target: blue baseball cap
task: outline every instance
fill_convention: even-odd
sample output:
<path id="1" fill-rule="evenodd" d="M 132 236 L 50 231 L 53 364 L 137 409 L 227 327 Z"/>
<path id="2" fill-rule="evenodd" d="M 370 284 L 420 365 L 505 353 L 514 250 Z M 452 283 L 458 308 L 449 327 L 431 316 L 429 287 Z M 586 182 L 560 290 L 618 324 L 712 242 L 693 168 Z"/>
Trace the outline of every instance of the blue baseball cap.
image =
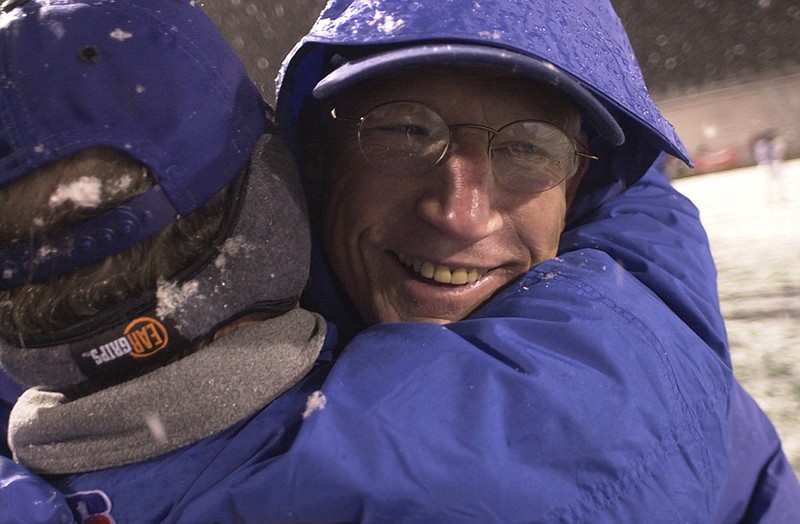
<path id="1" fill-rule="evenodd" d="M 267 108 L 258 89 L 248 77 L 244 66 L 201 8 L 190 0 L 14 0 L 5 2 L 0 13 L 0 187 L 34 170 L 90 147 L 107 146 L 123 151 L 149 167 L 157 183 L 148 191 L 117 208 L 83 222 L 47 240 L 47 249 L 23 240 L 0 247 L 0 289 L 44 279 L 76 269 L 126 249 L 205 204 L 239 174 L 267 126 Z"/>
<path id="2" fill-rule="evenodd" d="M 577 81 L 551 63 L 528 56 L 511 50 L 474 43 L 424 43 L 411 45 L 401 44 L 395 48 L 367 47 L 367 51 L 356 50 L 356 58 L 348 59 L 344 48 L 341 55 L 335 55 L 340 63 L 329 63 L 332 70 L 317 83 L 313 90 L 314 98 L 325 99 L 346 88 L 368 79 L 389 73 L 424 66 L 450 66 L 472 68 L 482 67 L 510 73 L 522 77 L 526 77 L 561 90 L 573 100 L 584 118 L 599 135 L 615 146 L 623 144 L 626 138 L 618 122 L 594 95 Z"/>

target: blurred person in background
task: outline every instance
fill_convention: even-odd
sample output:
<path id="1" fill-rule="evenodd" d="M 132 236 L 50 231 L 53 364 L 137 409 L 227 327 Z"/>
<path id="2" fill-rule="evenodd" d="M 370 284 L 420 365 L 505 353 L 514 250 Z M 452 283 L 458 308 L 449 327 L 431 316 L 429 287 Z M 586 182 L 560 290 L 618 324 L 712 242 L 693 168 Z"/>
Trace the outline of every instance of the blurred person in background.
<path id="1" fill-rule="evenodd" d="M 783 172 L 783 165 L 786 147 L 784 137 L 774 129 L 761 134 L 755 138 L 752 148 L 753 156 L 766 178 L 766 199 L 769 204 L 787 201 L 790 197 Z"/>

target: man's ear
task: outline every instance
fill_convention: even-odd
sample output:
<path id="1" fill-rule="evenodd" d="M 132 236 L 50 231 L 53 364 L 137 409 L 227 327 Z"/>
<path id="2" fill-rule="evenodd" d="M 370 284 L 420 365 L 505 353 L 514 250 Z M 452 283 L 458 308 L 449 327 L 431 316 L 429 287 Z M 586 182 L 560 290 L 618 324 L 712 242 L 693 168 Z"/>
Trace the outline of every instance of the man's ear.
<path id="1" fill-rule="evenodd" d="M 566 185 L 565 192 L 566 196 L 567 208 L 570 207 L 576 195 L 582 179 L 587 170 L 588 170 L 590 159 L 585 157 L 579 157 L 580 161 L 578 168 L 575 174 L 566 181 Z M 585 133 L 581 132 L 578 138 L 579 143 L 586 143 L 587 138 Z"/>

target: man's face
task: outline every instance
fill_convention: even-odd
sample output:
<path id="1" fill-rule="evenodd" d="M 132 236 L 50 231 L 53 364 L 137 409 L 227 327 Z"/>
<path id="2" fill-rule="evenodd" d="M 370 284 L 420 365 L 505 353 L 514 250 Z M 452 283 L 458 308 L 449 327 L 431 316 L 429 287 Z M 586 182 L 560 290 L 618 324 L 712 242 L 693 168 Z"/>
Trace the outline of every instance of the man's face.
<path id="1" fill-rule="evenodd" d="M 367 161 L 360 151 L 354 124 L 336 122 L 329 143 L 331 164 L 327 168 L 329 194 L 325 210 L 326 250 L 337 276 L 368 323 L 387 321 L 427 321 L 442 324 L 463 318 L 535 265 L 555 256 L 568 205 L 585 167 L 581 166 L 577 175 L 544 192 L 532 193 L 509 189 L 496 181 L 487 152 L 487 133 L 473 128 L 453 130 L 450 156 L 427 172 L 401 176 L 387 173 Z M 569 102 L 558 94 L 528 81 L 458 69 L 428 69 L 406 72 L 347 92 L 335 100 L 337 116 L 357 119 L 382 103 L 393 101 L 417 101 L 434 109 L 449 124 L 479 124 L 496 129 L 520 119 L 544 120 L 567 128 L 570 135 L 577 138 L 579 117 Z"/>

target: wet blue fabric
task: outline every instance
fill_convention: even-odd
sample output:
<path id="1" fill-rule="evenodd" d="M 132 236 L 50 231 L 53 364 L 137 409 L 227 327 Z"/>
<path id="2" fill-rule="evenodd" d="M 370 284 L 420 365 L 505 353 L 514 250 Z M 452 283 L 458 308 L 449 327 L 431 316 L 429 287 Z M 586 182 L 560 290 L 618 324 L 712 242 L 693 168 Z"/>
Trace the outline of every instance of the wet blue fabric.
<path id="1" fill-rule="evenodd" d="M 68 524 L 72 521 L 72 513 L 69 509 L 63 495 L 41 478 L 31 474 L 23 467 L 3 455 L 0 459 L 0 524 Z"/>
<path id="2" fill-rule="evenodd" d="M 727 482 L 723 491 L 714 522 L 724 524 L 747 523 L 794 523 L 800 515 L 800 488 L 782 451 L 779 438 L 764 412 L 739 384 L 735 382 L 733 391 L 731 423 L 732 448 Z"/>

